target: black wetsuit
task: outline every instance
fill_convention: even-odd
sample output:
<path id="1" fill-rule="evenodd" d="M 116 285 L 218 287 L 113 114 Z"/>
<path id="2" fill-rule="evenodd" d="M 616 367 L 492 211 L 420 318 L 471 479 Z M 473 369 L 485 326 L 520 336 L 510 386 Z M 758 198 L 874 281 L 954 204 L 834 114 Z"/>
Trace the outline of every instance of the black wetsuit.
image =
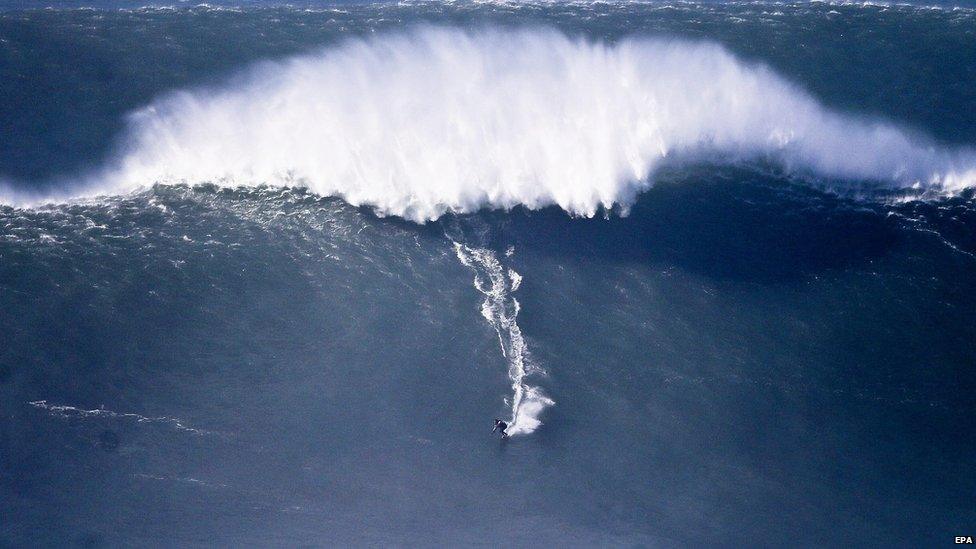
<path id="1" fill-rule="evenodd" d="M 508 426 L 507 422 L 501 421 L 500 420 L 495 422 L 495 429 L 493 429 L 493 433 L 495 430 L 500 430 L 503 436 L 507 436 L 506 430 Z"/>

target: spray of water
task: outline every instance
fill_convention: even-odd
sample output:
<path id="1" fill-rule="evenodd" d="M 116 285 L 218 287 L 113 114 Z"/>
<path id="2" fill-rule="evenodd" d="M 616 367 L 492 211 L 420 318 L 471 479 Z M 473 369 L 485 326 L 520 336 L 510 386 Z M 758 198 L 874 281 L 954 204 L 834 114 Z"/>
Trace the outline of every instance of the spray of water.
<path id="1" fill-rule="evenodd" d="M 228 185 L 286 184 L 306 186 L 318 194 L 343 197 L 348 202 L 417 221 L 433 220 L 446 212 L 470 212 L 485 207 L 497 208 L 558 206 L 575 215 L 591 216 L 602 208 L 630 204 L 662 163 L 764 161 L 794 173 L 844 185 L 865 183 L 935 193 L 952 193 L 976 184 L 976 153 L 971 149 L 946 150 L 927 138 L 885 122 L 854 117 L 831 111 L 801 89 L 766 68 L 740 60 L 716 43 L 634 38 L 614 44 L 572 38 L 553 30 L 421 28 L 350 41 L 318 53 L 260 65 L 222 87 L 176 92 L 133 113 L 116 159 L 71 193 L 114 193 L 157 182 L 210 182 Z"/>
<path id="2" fill-rule="evenodd" d="M 522 279 L 514 270 L 504 268 L 494 252 L 484 248 L 473 248 L 454 242 L 455 251 L 460 262 L 475 272 L 474 286 L 485 296 L 480 312 L 497 333 L 502 353 L 506 360 L 513 393 L 511 400 L 511 416 L 507 433 L 512 436 L 532 433 L 541 423 L 539 417 L 543 411 L 554 403 L 540 388 L 527 384 L 526 377 L 535 374 L 544 374 L 543 370 L 530 360 L 522 334 L 517 322 L 520 304 L 512 295 L 518 288 Z"/>

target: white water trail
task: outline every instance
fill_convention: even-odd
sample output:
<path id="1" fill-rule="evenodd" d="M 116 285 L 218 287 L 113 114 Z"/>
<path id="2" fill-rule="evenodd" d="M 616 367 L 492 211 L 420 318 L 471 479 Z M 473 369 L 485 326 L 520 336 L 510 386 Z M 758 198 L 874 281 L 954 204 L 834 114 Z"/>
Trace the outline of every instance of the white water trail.
<path id="1" fill-rule="evenodd" d="M 832 111 L 800 88 L 761 65 L 743 61 L 716 43 L 634 37 L 613 44 L 570 37 L 557 31 L 438 28 L 417 29 L 350 40 L 309 55 L 260 64 L 222 86 L 175 92 L 133 113 L 116 158 L 73 192 L 90 194 L 127 192 L 152 183 L 213 183 L 230 186 L 271 184 L 304 186 L 320 195 L 341 197 L 353 205 L 371 205 L 378 212 L 424 223 L 448 212 L 471 212 L 482 208 L 541 207 L 555 204 L 574 215 L 591 216 L 603 208 L 630 205 L 664 162 L 768 162 L 784 170 L 841 188 L 866 184 L 933 194 L 951 194 L 976 185 L 976 153 L 970 148 L 951 149 L 891 123 Z"/>
<path id="2" fill-rule="evenodd" d="M 485 296 L 481 309 L 481 313 L 497 333 L 502 353 L 508 363 L 508 376 L 512 385 L 511 413 L 507 433 L 512 436 L 532 433 L 541 423 L 539 417 L 546 408 L 553 405 L 554 401 L 547 397 L 541 388 L 526 383 L 526 377 L 533 374 L 545 374 L 543 370 L 530 360 L 525 342 L 517 322 L 520 304 L 512 295 L 521 283 L 522 277 L 512 269 L 505 269 L 493 251 L 483 248 L 472 248 L 454 241 L 455 251 L 460 262 L 475 272 L 474 286 Z"/>
<path id="3" fill-rule="evenodd" d="M 133 413 L 113 411 L 102 408 L 92 409 L 86 409 L 68 405 L 57 405 L 49 404 L 46 400 L 30 401 L 28 404 L 35 408 L 47 411 L 50 415 L 63 418 L 109 418 L 133 420 L 137 423 L 155 423 L 169 425 L 175 430 L 200 435 L 213 434 L 211 432 L 187 426 L 183 420 L 177 418 L 164 416 L 151 417 Z"/>

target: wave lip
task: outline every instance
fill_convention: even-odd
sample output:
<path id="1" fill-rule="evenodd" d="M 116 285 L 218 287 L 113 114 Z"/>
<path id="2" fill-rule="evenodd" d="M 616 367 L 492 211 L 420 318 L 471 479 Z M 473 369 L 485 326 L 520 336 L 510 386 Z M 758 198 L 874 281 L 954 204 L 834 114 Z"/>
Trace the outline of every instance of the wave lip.
<path id="1" fill-rule="evenodd" d="M 378 212 L 423 222 L 449 212 L 470 212 L 481 208 L 542 207 L 555 204 L 574 215 L 591 216 L 601 209 L 629 205 L 663 162 L 704 161 L 729 163 L 760 160 L 814 178 L 877 182 L 890 188 L 953 193 L 976 183 L 976 152 L 940 148 L 929 139 L 884 122 L 866 120 L 833 112 L 767 68 L 743 62 L 717 44 L 671 40 L 628 39 L 615 45 L 572 38 L 551 30 L 419 28 L 406 32 L 350 41 L 315 54 L 261 65 L 223 87 L 177 92 L 133 113 L 118 160 L 91 181 L 100 192 L 118 192 L 151 182 L 212 182 L 229 185 L 285 184 L 306 186 L 318 194 L 339 196 L 355 205 L 372 205 Z"/>

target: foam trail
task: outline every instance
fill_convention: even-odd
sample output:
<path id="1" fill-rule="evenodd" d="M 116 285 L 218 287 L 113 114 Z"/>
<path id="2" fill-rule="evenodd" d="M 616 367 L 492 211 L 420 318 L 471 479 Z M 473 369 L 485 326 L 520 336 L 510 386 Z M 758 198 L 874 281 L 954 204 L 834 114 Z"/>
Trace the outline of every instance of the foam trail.
<path id="1" fill-rule="evenodd" d="M 571 38 L 556 31 L 421 28 L 344 43 L 319 53 L 261 65 L 222 88 L 177 92 L 134 113 L 116 161 L 90 180 L 88 192 L 121 192 L 156 182 L 211 182 L 229 185 L 285 184 L 306 186 L 318 194 L 343 197 L 348 202 L 417 221 L 433 220 L 446 212 L 469 212 L 484 208 L 559 206 L 575 215 L 591 216 L 601 209 L 631 203 L 663 161 L 767 161 L 800 175 L 940 193 L 953 193 L 976 184 L 976 153 L 971 149 L 949 150 L 893 125 L 839 114 L 820 105 L 814 98 L 766 68 L 743 62 L 715 43 L 633 38 L 614 45 Z"/>
<path id="2" fill-rule="evenodd" d="M 207 431 L 188 426 L 181 420 L 177 418 L 161 416 L 157 417 L 151 417 L 133 413 L 117 412 L 103 408 L 93 409 L 85 409 L 67 405 L 53 405 L 44 400 L 28 402 L 32 407 L 47 411 L 51 415 L 64 418 L 116 418 L 133 420 L 137 423 L 156 423 L 170 425 L 174 430 L 200 435 L 213 434 Z"/>
<path id="3" fill-rule="evenodd" d="M 496 331 L 503 355 L 508 363 L 508 375 L 512 385 L 511 416 L 507 433 L 512 436 L 532 433 L 541 423 L 539 417 L 544 409 L 554 404 L 539 387 L 528 385 L 525 380 L 528 375 L 543 374 L 543 370 L 529 360 L 526 346 L 517 322 L 520 305 L 511 293 L 517 290 L 522 278 L 512 269 L 505 270 L 492 250 L 481 248 L 472 248 L 454 241 L 455 252 L 461 263 L 475 271 L 474 286 L 486 296 L 480 311 Z"/>

